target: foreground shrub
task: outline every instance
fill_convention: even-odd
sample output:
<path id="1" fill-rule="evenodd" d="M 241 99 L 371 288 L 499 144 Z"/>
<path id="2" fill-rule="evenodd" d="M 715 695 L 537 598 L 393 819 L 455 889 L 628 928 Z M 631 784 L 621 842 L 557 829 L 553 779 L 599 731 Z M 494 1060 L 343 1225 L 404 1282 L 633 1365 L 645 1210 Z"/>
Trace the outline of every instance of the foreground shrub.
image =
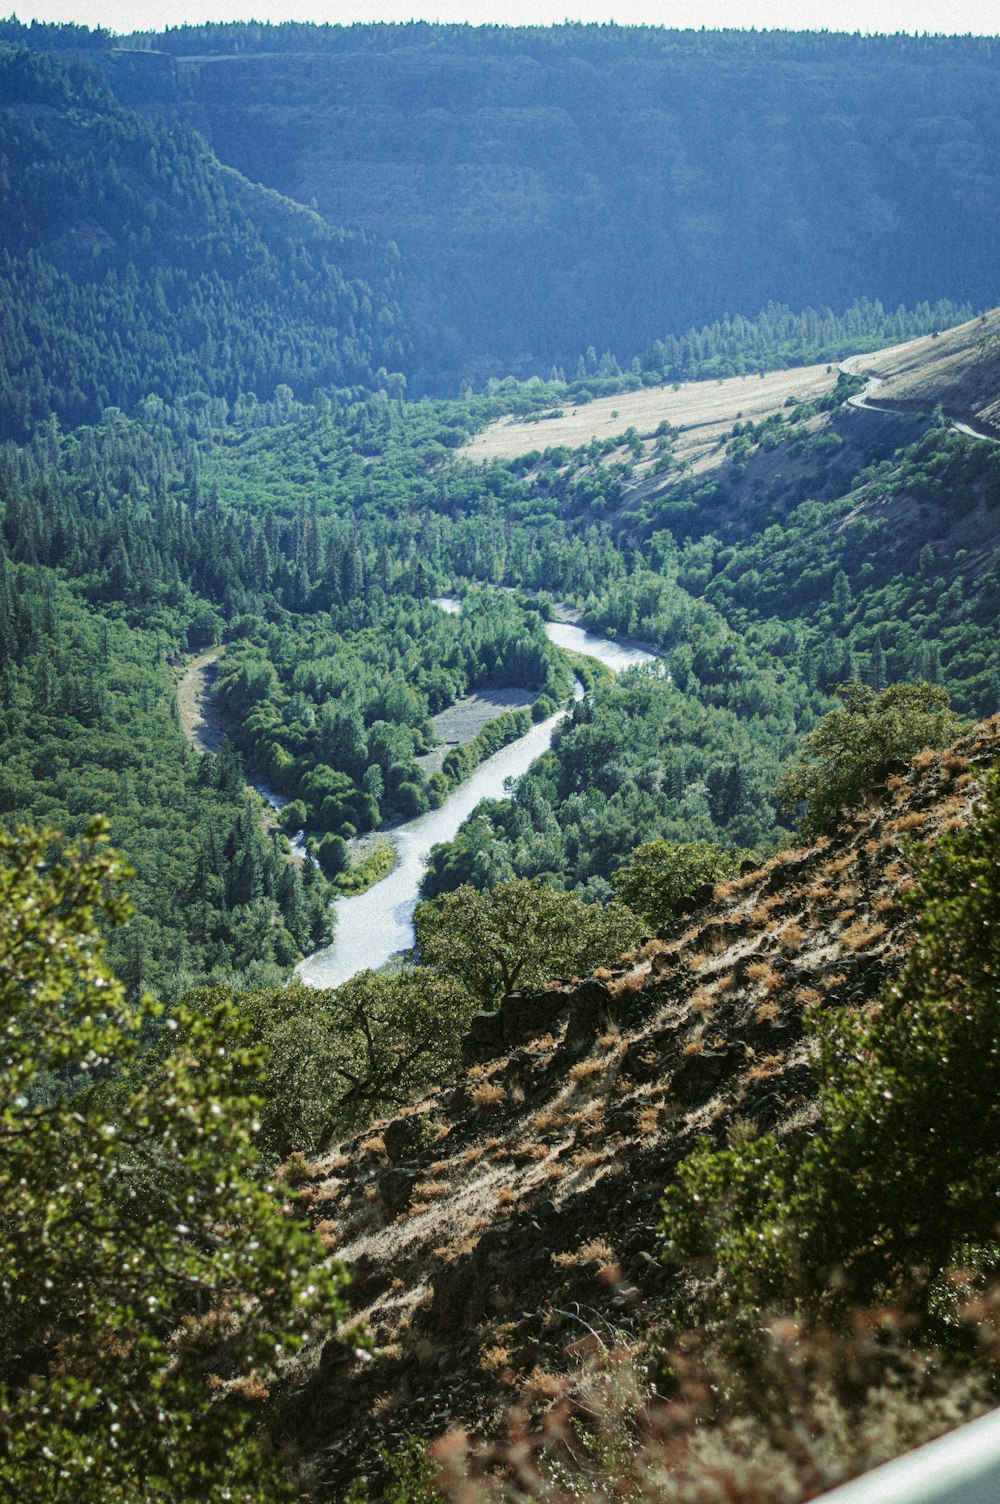
<path id="1" fill-rule="evenodd" d="M 562 1395 L 543 1415 L 515 1409 L 506 1437 L 494 1444 L 479 1444 L 461 1432 L 451 1432 L 430 1449 L 439 1470 L 434 1484 L 448 1504 L 510 1504 L 521 1501 L 567 1504 L 572 1500 L 632 1504 L 799 1504 L 988 1410 L 994 1402 L 990 1374 L 951 1367 L 938 1353 L 908 1347 L 899 1313 L 869 1312 L 857 1316 L 848 1334 L 805 1333 L 793 1322 L 774 1323 L 761 1332 L 754 1349 L 736 1355 L 694 1333 L 679 1342 L 653 1383 L 648 1356 L 628 1347 L 614 1348 L 561 1382 Z M 427 1497 L 427 1474 L 410 1465 L 422 1504 Z"/>
<path id="2" fill-rule="evenodd" d="M 656 928 L 662 928 L 702 887 L 737 873 L 743 862 L 753 857 L 754 853 L 744 848 L 726 848 L 704 841 L 680 843 L 660 839 L 642 844 L 634 849 L 627 863 L 613 874 L 613 884 L 616 894 L 624 903 Z"/>
<path id="3" fill-rule="evenodd" d="M 961 723 L 951 710 L 948 692 L 937 686 L 921 681 L 908 684 L 894 684 L 879 694 L 855 681 L 837 687 L 844 708 L 832 711 L 806 739 L 801 757 L 783 775 L 774 792 L 787 811 L 805 803 L 802 832 L 813 836 L 834 830 L 846 811 L 860 804 L 894 772 L 903 769 L 914 754 L 926 747 L 943 747 L 956 736 Z"/>
<path id="4" fill-rule="evenodd" d="M 253 1441 L 275 1356 L 296 1346 L 321 1316 L 328 1322 L 344 1314 L 338 1270 L 319 1266 L 324 1250 L 316 1237 L 282 1215 L 275 1197 L 255 1177 L 258 1061 L 232 1008 L 220 1004 L 197 1016 L 179 1008 L 165 1037 L 179 1040 L 143 1079 L 128 1074 L 154 1005 L 127 1007 L 122 986 L 103 965 L 100 926 L 125 920 L 121 866 L 106 846 L 104 826 L 95 821 L 79 846 L 60 853 L 55 832 L 0 834 L 0 1031 L 4 1043 L 0 1092 L 0 1496 L 30 1504 L 145 1504 L 146 1500 L 247 1502 L 286 1496 L 279 1473 Z"/>

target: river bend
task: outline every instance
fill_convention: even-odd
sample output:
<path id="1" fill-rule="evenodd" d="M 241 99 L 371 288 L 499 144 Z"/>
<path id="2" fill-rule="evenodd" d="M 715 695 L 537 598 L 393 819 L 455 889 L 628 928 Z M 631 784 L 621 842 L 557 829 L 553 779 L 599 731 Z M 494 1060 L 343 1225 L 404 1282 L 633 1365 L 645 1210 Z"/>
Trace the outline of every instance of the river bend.
<path id="1" fill-rule="evenodd" d="M 381 967 L 396 953 L 410 949 L 414 942 L 413 915 L 425 866 L 433 844 L 452 840 L 480 800 L 503 798 L 508 792 L 508 781 L 520 777 L 549 746 L 554 730 L 567 712 L 564 708 L 483 762 L 463 785 L 453 791 L 440 807 L 388 832 L 396 847 L 397 861 L 392 873 L 363 893 L 335 901 L 336 931 L 333 943 L 304 959 L 297 969 L 297 977 L 316 988 L 338 986 L 363 969 Z M 654 654 L 640 645 L 602 639 L 573 624 L 555 622 L 546 624 L 547 635 L 558 647 L 597 659 L 614 672 L 654 661 Z M 439 602 L 445 610 L 457 610 L 458 603 L 450 599 Z"/>

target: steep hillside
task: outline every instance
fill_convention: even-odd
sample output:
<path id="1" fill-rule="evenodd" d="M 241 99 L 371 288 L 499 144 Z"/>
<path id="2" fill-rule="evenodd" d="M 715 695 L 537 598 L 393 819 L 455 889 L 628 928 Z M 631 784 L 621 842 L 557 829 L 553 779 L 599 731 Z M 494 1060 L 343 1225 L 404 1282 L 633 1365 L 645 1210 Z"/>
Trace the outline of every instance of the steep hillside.
<path id="1" fill-rule="evenodd" d="M 705 1135 L 715 1144 L 765 1129 L 788 1139 L 816 1123 L 815 1089 L 801 1020 L 807 1004 L 856 1009 L 869 1003 L 907 954 L 912 919 L 900 901 L 908 886 L 907 842 L 928 841 L 966 821 L 980 772 L 1000 753 L 1000 718 L 993 719 L 943 752 L 925 752 L 877 798 L 847 819 L 833 838 L 782 854 L 705 894 L 690 913 L 631 955 L 586 979 L 554 980 L 545 992 L 507 997 L 497 1013 L 477 1016 L 465 1041 L 466 1075 L 287 1178 L 289 1203 L 311 1219 L 352 1271 L 351 1304 L 373 1330 L 379 1349 L 363 1362 L 333 1340 L 297 1361 L 282 1394 L 275 1431 L 303 1457 L 321 1496 L 376 1463 L 379 1448 L 397 1450 L 408 1432 L 431 1436 L 453 1424 L 492 1428 L 513 1394 L 543 1409 L 590 1351 L 648 1333 L 671 1304 L 686 1300 L 686 1286 L 661 1263 L 659 1201 L 676 1165 Z"/>
<path id="2" fill-rule="evenodd" d="M 0 44 L 0 168 L 4 181 L 5 222 L 0 274 L 4 358 L 0 367 L 0 437 L 22 438 L 53 413 L 66 427 L 96 420 L 107 405 L 131 411 L 147 397 L 202 413 L 211 398 L 234 404 L 242 393 L 269 402 L 281 383 L 307 398 L 315 387 L 372 386 L 379 366 L 397 371 L 407 358 L 393 302 L 395 256 L 367 235 L 336 230 L 315 215 L 225 169 L 190 128 L 153 122 L 117 104 L 100 75 L 83 66 Z"/>
<path id="3" fill-rule="evenodd" d="M 1000 310 L 994 309 L 978 318 L 938 335 L 926 336 L 852 361 L 851 369 L 877 378 L 865 400 L 873 407 L 929 410 L 940 403 L 950 416 L 1000 439 Z"/>
<path id="4" fill-rule="evenodd" d="M 799 307 L 844 307 L 858 296 L 880 297 L 891 307 L 949 295 L 983 306 L 996 302 L 995 245 L 1000 224 L 997 50 L 989 39 L 722 33 L 569 25 L 548 29 L 433 26 L 183 28 L 138 38 L 105 59 L 114 86 L 126 103 L 189 121 L 207 136 L 221 159 L 342 224 L 356 224 L 398 243 L 409 271 L 410 306 L 422 329 L 421 364 L 427 380 L 572 368 L 589 345 L 627 360 L 653 341 L 729 312 L 755 315 L 772 297 Z"/>

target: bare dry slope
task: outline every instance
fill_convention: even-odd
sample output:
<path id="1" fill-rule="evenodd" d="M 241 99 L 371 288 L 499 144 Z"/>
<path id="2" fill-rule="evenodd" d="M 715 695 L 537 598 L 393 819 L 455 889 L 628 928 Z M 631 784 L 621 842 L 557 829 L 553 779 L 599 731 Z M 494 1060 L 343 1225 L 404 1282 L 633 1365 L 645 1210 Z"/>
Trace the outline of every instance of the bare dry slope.
<path id="1" fill-rule="evenodd" d="M 805 402 L 829 393 L 836 384 L 837 373 L 825 364 L 749 376 L 655 387 L 616 395 L 566 409 L 560 417 L 537 420 L 502 419 L 491 424 L 456 453 L 458 457 L 477 462 L 513 458 L 550 447 L 584 447 L 594 439 L 605 440 L 634 427 L 642 439 L 651 436 L 663 421 L 682 431 L 676 452 L 679 459 L 691 459 L 692 453 L 717 443 L 722 434 L 740 419 L 760 421 L 783 408 L 789 395 Z"/>
<path id="2" fill-rule="evenodd" d="M 1000 308 L 936 336 L 927 336 L 854 359 L 852 370 L 880 377 L 881 384 L 870 400 L 871 406 L 912 410 L 930 409 L 940 403 L 949 416 L 1000 437 Z"/>

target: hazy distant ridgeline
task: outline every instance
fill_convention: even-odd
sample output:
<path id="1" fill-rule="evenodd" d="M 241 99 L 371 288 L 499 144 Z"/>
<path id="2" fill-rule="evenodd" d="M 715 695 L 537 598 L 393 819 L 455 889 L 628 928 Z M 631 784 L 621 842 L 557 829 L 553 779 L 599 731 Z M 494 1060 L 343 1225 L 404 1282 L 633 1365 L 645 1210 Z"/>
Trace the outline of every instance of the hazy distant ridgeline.
<path id="1" fill-rule="evenodd" d="M 105 61 L 122 100 L 189 120 L 206 134 L 224 162 L 320 211 L 336 224 L 356 224 L 399 243 L 409 275 L 406 303 L 417 324 L 419 363 L 428 379 L 568 367 L 590 345 L 628 359 L 652 340 L 732 312 L 754 314 L 769 301 L 840 308 L 861 295 L 910 304 L 944 295 L 985 307 L 997 300 L 995 246 L 1000 228 L 1000 45 L 987 39 L 865 38 L 808 34 L 709 34 L 578 26 L 526 30 L 419 25 L 373 27 L 207 27 L 130 40 L 153 55 L 114 50 Z"/>
<path id="2" fill-rule="evenodd" d="M 342 231 L 284 197 L 251 184 L 219 162 L 203 140 L 186 125 L 149 118 L 117 103 L 100 73 L 64 59 L 1 45 L 10 25 L 0 28 L 0 178 L 3 182 L 3 228 L 0 234 L 0 437 L 23 438 L 53 413 L 67 426 L 94 421 L 108 405 L 131 411 L 149 395 L 164 403 L 236 402 L 243 393 L 272 399 L 279 385 L 308 396 L 314 388 L 381 385 L 409 359 L 392 294 L 398 257 L 369 235 Z"/>

